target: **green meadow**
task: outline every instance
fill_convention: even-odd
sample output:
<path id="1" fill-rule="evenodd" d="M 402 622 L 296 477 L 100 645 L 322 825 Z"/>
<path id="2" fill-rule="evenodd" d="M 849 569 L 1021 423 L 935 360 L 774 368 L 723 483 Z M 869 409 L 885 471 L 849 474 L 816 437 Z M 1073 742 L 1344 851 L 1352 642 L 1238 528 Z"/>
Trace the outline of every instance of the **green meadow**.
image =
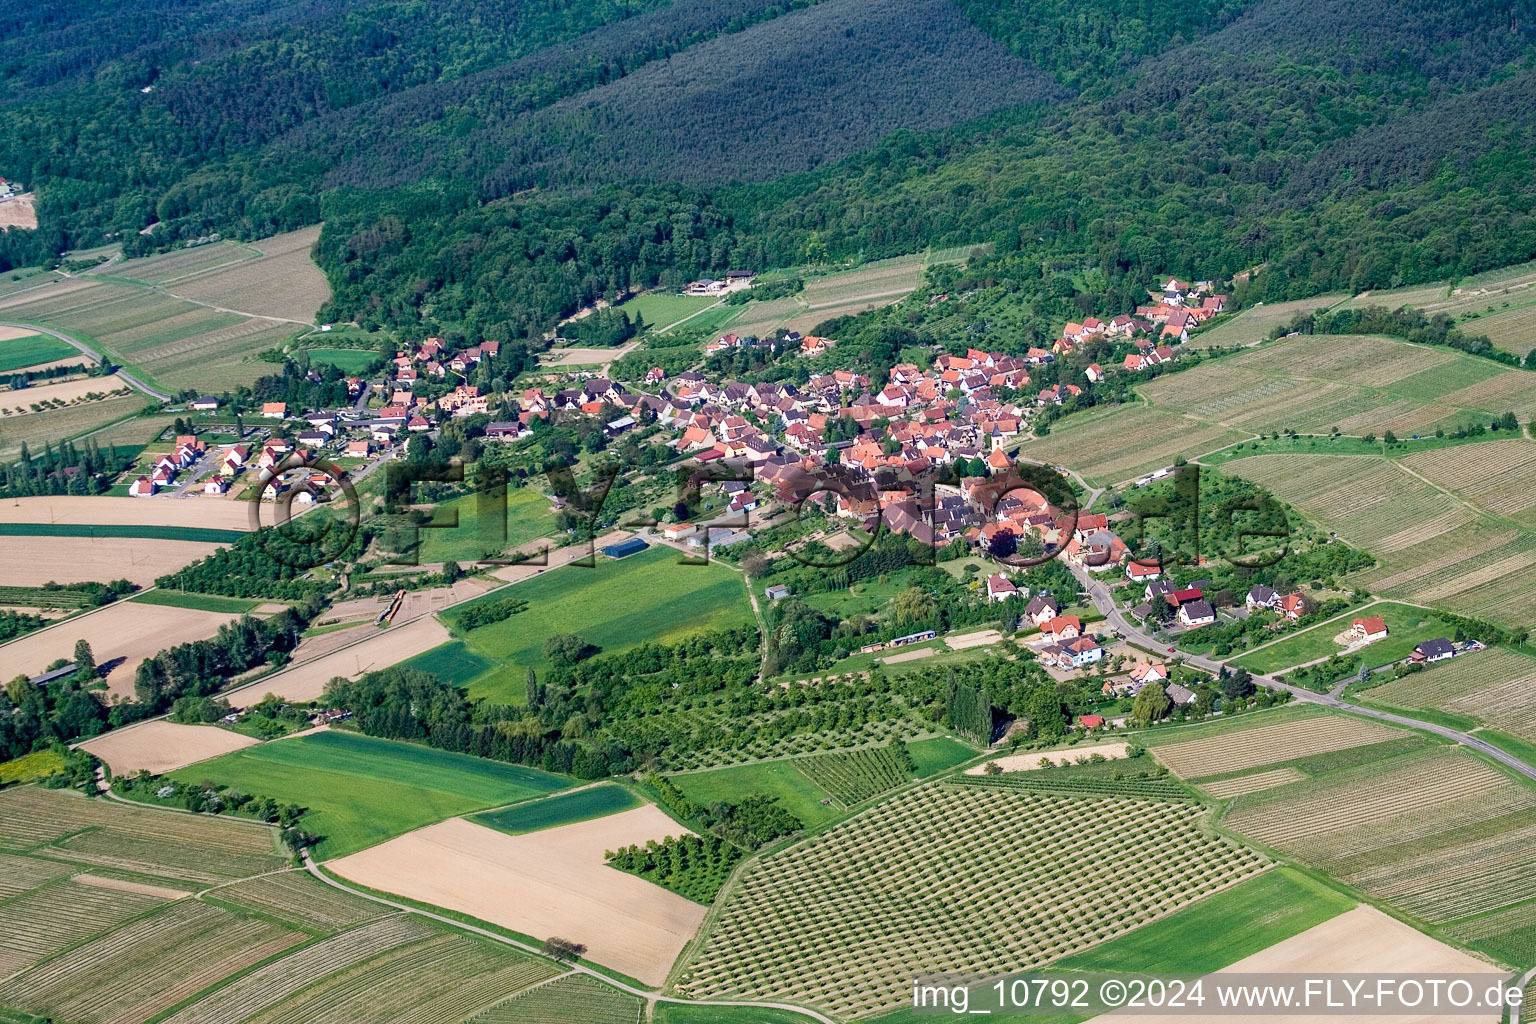
<path id="1" fill-rule="evenodd" d="M 87 360 L 74 346 L 48 335 L 34 335 L 26 337 L 0 341 L 0 373 L 79 355 L 83 363 Z"/>
<path id="2" fill-rule="evenodd" d="M 596 568 L 564 566 L 446 611 L 443 617 L 456 632 L 463 610 L 480 601 L 497 601 L 514 596 L 528 603 L 527 609 L 506 619 L 462 634 L 469 648 L 514 670 L 496 675 L 497 681 L 488 687 L 471 686 L 470 695 L 504 701 L 521 701 L 527 666 L 542 671 L 549 667 L 542 648 L 547 638 L 558 633 L 576 633 L 605 652 L 620 652 L 647 642 L 666 642 L 699 632 L 752 625 L 754 619 L 740 574 L 719 565 L 679 565 L 677 550 L 658 546 L 617 561 L 598 554 Z"/>
<path id="3" fill-rule="evenodd" d="M 649 328 L 664 328 L 706 308 L 718 301 L 718 297 L 702 296 L 691 296 L 662 292 L 648 292 L 620 304 L 617 308 L 625 313 L 633 320 L 638 313 Z"/>
<path id="4" fill-rule="evenodd" d="M 830 801 L 830 795 L 797 768 L 795 758 L 759 762 L 667 776 L 694 803 L 706 806 L 719 801 L 737 801 L 750 794 L 765 793 L 778 798 L 781 804 L 810 828 L 835 819 L 843 813 L 841 806 Z"/>
<path id="5" fill-rule="evenodd" d="M 55 523 L 0 523 L 0 536 L 29 536 L 154 539 L 226 544 L 233 544 L 243 535 L 242 531 L 222 529 L 169 526 Z"/>
<path id="6" fill-rule="evenodd" d="M 452 641 L 404 661 L 401 666 L 431 673 L 443 680 L 457 686 L 463 686 L 479 676 L 496 667 L 496 663 L 470 649 L 461 641 Z"/>
<path id="7" fill-rule="evenodd" d="M 612 783 L 604 783 L 583 789 L 476 815 L 474 821 L 511 834 L 522 834 L 603 817 L 642 806 L 643 801 L 623 786 Z"/>
<path id="8" fill-rule="evenodd" d="M 310 360 L 328 363 L 336 367 L 344 373 L 353 374 L 360 373 L 378 358 L 377 351 L 358 349 L 324 348 L 306 349 Z"/>
<path id="9" fill-rule="evenodd" d="M 571 780 L 534 769 L 415 745 L 332 730 L 290 739 L 272 741 L 185 768 L 172 774 L 183 782 L 198 784 L 209 781 L 238 791 L 306 807 L 305 828 L 324 837 L 317 849 L 317 859 L 330 859 L 370 847 L 402 833 L 467 812 L 521 801 L 565 788 Z"/>
<path id="10" fill-rule="evenodd" d="M 959 741 L 948 737 L 936 737 L 906 742 L 906 748 L 916 767 L 919 776 L 925 778 L 935 775 L 977 756 L 978 751 Z"/>
<path id="11" fill-rule="evenodd" d="M 1388 637 L 1357 651 L 1358 656 L 1374 667 L 1388 664 L 1408 657 L 1419 642 L 1430 639 L 1453 636 L 1454 628 L 1430 611 L 1403 604 L 1387 602 L 1368 606 L 1339 618 L 1296 633 L 1279 642 L 1235 659 L 1232 664 L 1265 674 L 1278 671 L 1343 652 L 1343 648 L 1333 642 L 1332 637 L 1349 628 L 1352 618 L 1380 615 L 1388 628 Z"/>
<path id="12" fill-rule="evenodd" d="M 508 487 L 505 514 L 505 538 L 494 519 L 481 522 L 478 495 L 471 494 L 440 504 L 433 515 L 441 517 L 457 516 L 457 527 L 419 529 L 417 534 L 419 542 L 418 561 L 431 564 L 454 560 L 466 565 L 541 538 L 553 536 L 558 528 L 549 497 L 530 487 L 514 488 Z"/>
<path id="13" fill-rule="evenodd" d="M 198 593 L 185 593 L 175 590 L 156 589 L 134 596 L 131 600 L 138 603 L 232 614 L 245 614 L 263 602 L 253 600 Z"/>

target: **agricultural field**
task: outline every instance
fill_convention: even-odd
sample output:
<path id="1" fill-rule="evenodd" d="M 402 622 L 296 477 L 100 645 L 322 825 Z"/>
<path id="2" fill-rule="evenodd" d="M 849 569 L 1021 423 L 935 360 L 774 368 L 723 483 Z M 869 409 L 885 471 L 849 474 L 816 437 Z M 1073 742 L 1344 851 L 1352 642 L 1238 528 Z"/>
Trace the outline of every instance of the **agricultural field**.
<path id="1" fill-rule="evenodd" d="M 940 263 L 960 262 L 968 258 L 971 247 L 958 247 L 953 249 L 908 255 L 872 262 L 850 270 L 807 278 L 802 292 L 790 297 L 746 304 L 740 316 L 730 322 L 731 329 L 737 334 L 760 334 L 780 328 L 807 332 L 820 322 L 840 316 L 850 315 L 891 304 L 913 291 L 922 283 L 926 267 Z"/>
<path id="2" fill-rule="evenodd" d="M 479 517 L 479 498 L 472 494 L 436 505 L 434 516 L 445 522 L 456 516 L 457 526 L 452 528 L 427 528 L 416 531 L 419 547 L 415 559 L 424 565 L 456 560 L 466 566 L 488 557 L 498 557 L 507 551 L 541 538 L 557 536 L 559 529 L 549 496 L 532 487 L 509 487 L 507 491 L 504 528 L 493 519 L 482 524 Z"/>
<path id="3" fill-rule="evenodd" d="M 576 791 L 520 804 L 500 810 L 473 815 L 470 820 L 513 835 L 517 835 L 594 819 L 636 808 L 644 803 L 628 789 L 615 783 L 603 783 Z"/>
<path id="4" fill-rule="evenodd" d="M 454 685 L 465 685 L 485 673 L 495 668 L 495 663 L 471 650 L 461 641 L 452 641 L 402 662 L 402 666 L 431 673 Z"/>
<path id="5" fill-rule="evenodd" d="M 245 385 L 272 371 L 272 365 L 255 359 L 256 354 L 290 339 L 303 324 L 217 309 L 180 299 L 144 284 L 101 278 L 80 278 L 0 300 L 0 317 L 60 330 L 149 379 L 173 390 L 183 388 L 217 392 Z"/>
<path id="6" fill-rule="evenodd" d="M 152 586 L 156 579 L 209 555 L 222 545 L 178 540 L 144 539 L 98 536 L 86 539 L 78 534 L 13 534 L 0 528 L 0 563 L 7 566 L 7 581 L 22 586 L 37 587 L 49 582 L 66 583 L 127 579 L 141 587 Z"/>
<path id="7" fill-rule="evenodd" d="M 155 720 L 108 732 L 82 743 L 82 747 L 106 763 L 117 776 L 131 775 L 141 769 L 160 774 L 256 745 L 257 740 L 211 725 L 184 725 L 165 720 Z"/>
<path id="8" fill-rule="evenodd" d="M 59 383 L 40 383 L 28 388 L 0 392 L 0 426 L 6 420 L 25 414 L 30 410 L 39 412 L 43 409 L 82 405 L 129 393 L 130 387 L 118 377 L 85 377 Z"/>
<path id="9" fill-rule="evenodd" d="M 215 888 L 207 894 L 220 902 L 255 911 L 289 922 L 302 929 L 319 932 L 348 927 L 394 913 L 391 909 L 326 884 L 301 868 L 288 871 L 262 875 Z M 409 919 L 394 916 L 394 923 L 398 925 Z"/>
<path id="10" fill-rule="evenodd" d="M 1224 825 L 1265 845 L 1277 848 L 1427 922 L 1444 924 L 1511 907 L 1536 898 L 1536 793 L 1459 747 L 1441 747 L 1398 754 L 1235 799 L 1223 818 Z"/>
<path id="11" fill-rule="evenodd" d="M 1388 637 L 1357 650 L 1358 657 L 1373 668 L 1389 664 L 1408 657 L 1419 642 L 1442 637 L 1450 638 L 1455 628 L 1428 610 L 1391 602 L 1381 602 L 1367 605 L 1339 617 L 1290 635 L 1281 640 L 1235 659 L 1232 664 L 1260 674 L 1269 674 L 1344 652 L 1345 648 L 1333 642 L 1333 637 L 1348 629 L 1353 617 L 1380 616 L 1388 627 Z"/>
<path id="12" fill-rule="evenodd" d="M 977 751 L 964 743 L 949 737 L 934 737 L 926 739 L 906 741 L 906 748 L 916 767 L 918 777 L 927 778 L 947 770 L 976 756 Z"/>
<path id="13" fill-rule="evenodd" d="M 40 674 L 54 660 L 71 655 L 75 641 L 84 637 L 91 643 L 98 665 L 108 669 L 104 677 L 110 694 L 132 696 L 137 665 L 168 647 L 213 636 L 221 625 L 238 617 L 233 615 L 125 601 L 119 601 L 50 629 L 36 631 L 6 644 L 3 649 L 8 673 Z"/>
<path id="14" fill-rule="evenodd" d="M 1536 622 L 1536 589 L 1527 585 L 1527 569 L 1536 563 L 1536 532 L 1484 515 L 1391 460 L 1373 457 L 1311 455 L 1264 455 L 1230 461 L 1222 469 L 1260 484 L 1326 529 L 1377 557 L 1380 565 L 1351 577 L 1349 581 L 1384 597 L 1444 607 L 1450 611 L 1519 627 Z"/>
<path id="15" fill-rule="evenodd" d="M 879 805 L 830 830 L 755 862 L 730 890 L 677 980 L 680 991 L 698 998 L 779 998 L 810 1005 L 841 1016 L 861 1016 L 902 1006 L 911 977 L 922 972 L 996 972 L 1029 969 L 1082 950 L 1261 871 L 1266 859 L 1209 833 L 1200 810 L 1179 802 L 1090 800 L 1021 793 L 994 787 L 930 784 Z M 1163 864 L 1167 870 L 1142 871 L 1147 863 Z"/>
<path id="16" fill-rule="evenodd" d="M 255 704 L 269 693 L 291 701 L 302 702 L 319 700 L 329 680 L 338 677 L 355 678 L 365 672 L 383 669 L 441 646 L 450 639 L 447 631 L 433 616 L 423 616 L 382 630 L 365 622 L 356 634 L 347 632 L 344 647 L 307 659 L 250 684 L 223 693 L 236 706 Z"/>
<path id="17" fill-rule="evenodd" d="M 1354 747 L 1367 746 L 1401 738 L 1407 733 L 1360 718 L 1337 715 L 1310 715 L 1273 725 L 1254 723 L 1251 728 L 1230 730 L 1192 740 L 1159 744 L 1151 749 L 1155 757 L 1181 778 L 1195 780 L 1244 773 L 1256 768 Z"/>
<path id="18" fill-rule="evenodd" d="M 637 997 L 621 992 L 586 975 L 571 975 L 526 990 L 472 1018 L 470 1024 L 547 1024 L 558 1021 L 562 1024 L 637 1024 L 644 1019 L 644 1005 Z"/>
<path id="19" fill-rule="evenodd" d="M 1536 530 L 1536 443 L 1522 438 L 1508 438 L 1413 454 L 1397 460 L 1399 466 L 1458 496 L 1490 516 L 1501 518 L 1526 528 Z"/>
<path id="20" fill-rule="evenodd" d="M 308 324 L 314 319 L 316 312 L 330 297 L 330 289 L 322 272 L 310 257 L 310 250 L 319 238 L 319 225 L 266 238 L 251 244 L 221 242 L 125 262 L 110 268 L 110 276 L 156 285 L 181 298 L 257 316 Z"/>
<path id="21" fill-rule="evenodd" d="M 1480 652 L 1456 657 L 1449 662 L 1429 666 L 1424 670 L 1364 691 L 1361 697 L 1376 703 L 1411 709 L 1422 709 L 1462 716 L 1536 743 L 1536 659 L 1502 648 L 1491 648 Z"/>
<path id="22" fill-rule="evenodd" d="M 906 753 L 896 744 L 891 745 L 815 755 L 795 760 L 795 766 L 845 808 L 849 807 L 913 780 Z"/>
<path id="23" fill-rule="evenodd" d="M 1193 348 L 1209 348 L 1253 344 L 1267 339 L 1274 328 L 1289 323 L 1298 315 L 1325 310 L 1349 297 L 1340 293 L 1307 299 L 1274 303 L 1259 303 L 1247 308 L 1213 328 L 1192 334 L 1188 343 Z"/>
<path id="24" fill-rule="evenodd" d="M 1016 451 L 1021 457 L 1075 469 L 1096 485 L 1118 483 L 1171 465 L 1178 455 L 1188 459 L 1246 439 L 1246 435 L 1226 427 L 1198 421 L 1165 411 L 1139 407 L 1113 407 L 1074 414 L 1054 423 L 1048 436 L 1024 442 Z"/>
<path id="25" fill-rule="evenodd" d="M 81 870 L 107 870 L 127 872 L 178 882 L 214 885 L 284 867 L 288 857 L 279 854 L 274 830 L 247 822 L 176 814 L 87 798 L 70 792 L 18 787 L 0 792 L 0 851 L 37 852 L 50 859 L 78 864 Z"/>
<path id="26" fill-rule="evenodd" d="M 1525 357 L 1532 349 L 1536 349 L 1536 300 L 1464 320 L 1460 325 L 1463 332 L 1486 335 L 1497 348 Z"/>
<path id="27" fill-rule="evenodd" d="M 53 750 L 41 750 L 0 763 L 0 786 L 29 782 L 42 779 L 65 769 L 65 759 Z"/>
<path id="28" fill-rule="evenodd" d="M 741 575 L 720 565 L 690 566 L 677 564 L 678 552 L 658 545 L 617 562 L 600 556 L 596 568 L 560 567 L 518 584 L 514 591 L 496 591 L 479 600 L 494 601 L 513 595 L 528 602 L 529 608 L 502 621 L 469 631 L 463 636 L 470 648 L 515 670 L 501 677 L 507 681 L 495 691 L 471 691 L 471 696 L 520 702 L 525 667 L 548 668 L 542 647 L 548 636 L 573 631 L 607 653 L 620 652 L 646 642 L 669 642 L 697 632 L 751 625 L 754 621 Z M 474 602 L 448 610 L 443 617 L 457 632 L 458 616 Z"/>
<path id="29" fill-rule="evenodd" d="M 56 442 L 90 433 L 101 438 L 107 436 L 94 434 L 98 429 L 125 420 L 136 425 L 138 421 L 131 418 L 147 407 L 148 401 L 142 394 L 133 393 L 56 409 L 28 412 L 0 419 L 0 457 L 12 458 L 24 443 L 33 448 L 41 448 L 45 442 Z M 113 443 L 104 439 L 102 444 Z"/>
<path id="30" fill-rule="evenodd" d="M 305 827 L 325 838 L 316 848 L 317 859 L 341 857 L 413 829 L 465 812 L 517 802 L 566 787 L 569 780 L 533 769 L 407 743 L 378 739 L 335 730 L 261 744 L 201 763 L 176 774 L 181 781 L 196 784 L 208 781 L 236 790 L 309 807 Z"/>
<path id="31" fill-rule="evenodd" d="M 659 985 L 706 913 L 706 908 L 649 882 L 607 866 L 606 852 L 687 832 L 654 806 L 649 805 L 600 818 L 514 836 L 455 817 L 326 865 L 336 874 L 366 886 L 455 911 L 532 936 L 557 935 L 587 946 L 586 958 L 651 985 Z"/>
<path id="32" fill-rule="evenodd" d="M 48 335 L 30 334 L 24 329 L 0 328 L 0 372 L 7 372 L 77 356 L 84 363 L 90 360 L 68 343 Z"/>
<path id="33" fill-rule="evenodd" d="M 781 805 L 811 828 L 840 817 L 842 810 L 833 804 L 833 797 L 798 767 L 799 758 L 781 758 L 666 776 L 692 802 L 704 807 L 721 800 L 736 801 L 749 794 L 764 793 L 777 798 Z"/>
<path id="34" fill-rule="evenodd" d="M 1432 432 L 1438 426 L 1452 427 L 1513 409 L 1525 420 L 1536 410 L 1536 374 L 1447 350 L 1376 337 L 1304 336 L 1284 339 L 1241 354 L 1165 376 L 1139 386 L 1137 391 L 1155 407 L 1254 433 L 1293 430 L 1303 434 L 1330 434 L 1335 428 L 1347 435 L 1382 434 L 1388 429 L 1403 437 Z"/>

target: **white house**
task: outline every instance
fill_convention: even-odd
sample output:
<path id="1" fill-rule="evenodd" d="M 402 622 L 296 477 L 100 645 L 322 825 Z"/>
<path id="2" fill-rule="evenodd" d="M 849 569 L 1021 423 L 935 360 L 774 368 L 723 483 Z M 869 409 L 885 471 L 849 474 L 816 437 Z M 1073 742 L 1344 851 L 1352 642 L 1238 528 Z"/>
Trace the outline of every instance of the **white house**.
<path id="1" fill-rule="evenodd" d="M 986 588 L 989 602 L 1003 601 L 1018 594 L 1018 587 L 1003 574 L 995 574 L 989 576 L 986 581 Z"/>

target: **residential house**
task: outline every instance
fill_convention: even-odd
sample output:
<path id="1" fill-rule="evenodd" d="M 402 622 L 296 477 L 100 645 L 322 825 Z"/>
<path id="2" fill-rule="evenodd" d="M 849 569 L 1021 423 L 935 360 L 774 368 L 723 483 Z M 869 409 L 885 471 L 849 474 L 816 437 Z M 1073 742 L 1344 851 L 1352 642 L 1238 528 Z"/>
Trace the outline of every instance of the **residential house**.
<path id="1" fill-rule="evenodd" d="M 1299 591 L 1279 598 L 1275 606 L 1278 611 L 1292 621 L 1300 619 L 1306 612 L 1306 598 Z"/>
<path id="2" fill-rule="evenodd" d="M 1456 653 L 1453 643 L 1448 639 L 1438 638 L 1422 642 L 1415 646 L 1410 657 L 1412 662 L 1418 663 L 1423 662 L 1431 663 L 1451 659 Z"/>
<path id="3" fill-rule="evenodd" d="M 210 396 L 202 396 L 189 403 L 189 408 L 194 411 L 207 412 L 216 410 L 220 404 L 218 399 Z"/>
<path id="4" fill-rule="evenodd" d="M 1188 628 L 1196 628 L 1214 623 L 1216 619 L 1214 610 L 1209 602 L 1202 598 L 1180 603 L 1177 615 L 1178 620 Z"/>
<path id="5" fill-rule="evenodd" d="M 286 403 L 282 402 L 267 402 L 262 405 L 261 414 L 263 418 L 280 420 L 286 418 Z"/>
<path id="6" fill-rule="evenodd" d="M 129 495 L 133 497 L 149 497 L 155 493 L 157 486 L 149 477 L 141 475 L 129 486 Z"/>
<path id="7" fill-rule="evenodd" d="M 1043 623 L 1041 629 L 1043 634 L 1046 638 L 1059 642 L 1079 637 L 1081 633 L 1081 623 L 1079 617 L 1072 615 L 1059 615 Z"/>
<path id="8" fill-rule="evenodd" d="M 986 589 L 989 602 L 1004 601 L 1018 594 L 1018 587 L 1003 574 L 995 574 L 988 576 L 986 582 Z"/>
<path id="9" fill-rule="evenodd" d="M 1025 607 L 1024 617 L 1037 627 L 1043 627 L 1048 622 L 1056 618 L 1059 612 L 1059 605 L 1053 598 L 1047 595 L 1041 595 L 1032 599 Z"/>
<path id="10" fill-rule="evenodd" d="M 1368 616 L 1353 619 L 1349 633 L 1351 640 L 1357 642 L 1372 643 L 1387 637 L 1389 630 L 1381 616 Z"/>
<path id="11" fill-rule="evenodd" d="M 1126 578 L 1133 583 L 1159 580 L 1162 574 L 1161 566 L 1157 563 L 1131 560 L 1126 563 Z"/>
<path id="12" fill-rule="evenodd" d="M 1248 593 L 1245 600 L 1246 607 L 1251 610 L 1261 608 L 1272 610 L 1276 608 L 1280 600 L 1280 596 L 1272 589 L 1263 585 L 1255 585 Z"/>

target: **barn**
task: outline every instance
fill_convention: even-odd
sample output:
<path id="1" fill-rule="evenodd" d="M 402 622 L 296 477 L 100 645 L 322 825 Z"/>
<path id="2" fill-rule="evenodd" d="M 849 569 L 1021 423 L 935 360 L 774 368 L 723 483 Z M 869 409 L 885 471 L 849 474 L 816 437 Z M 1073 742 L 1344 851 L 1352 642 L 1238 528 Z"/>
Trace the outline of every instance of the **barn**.
<path id="1" fill-rule="evenodd" d="M 637 537 L 618 543 L 603 547 L 602 551 L 606 556 L 616 559 L 620 559 L 647 549 L 648 545 L 645 541 Z"/>

